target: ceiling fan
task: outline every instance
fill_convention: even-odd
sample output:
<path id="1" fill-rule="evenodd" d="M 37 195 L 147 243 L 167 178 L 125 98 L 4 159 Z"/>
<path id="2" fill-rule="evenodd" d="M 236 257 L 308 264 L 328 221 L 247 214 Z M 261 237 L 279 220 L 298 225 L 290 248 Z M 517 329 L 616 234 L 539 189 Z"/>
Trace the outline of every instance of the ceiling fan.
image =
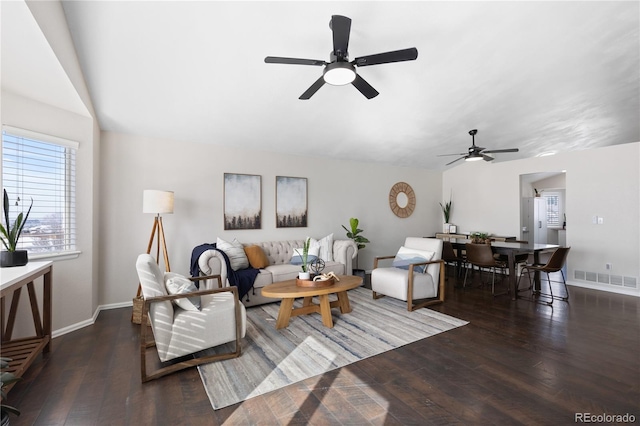
<path id="1" fill-rule="evenodd" d="M 348 50 L 351 22 L 350 18 L 338 15 L 333 15 L 329 24 L 333 34 L 333 50 L 330 55 L 329 62 L 321 60 L 280 57 L 267 56 L 264 63 L 324 66 L 323 75 L 302 94 L 298 99 L 308 100 L 326 83 L 333 85 L 345 85 L 351 83 L 367 98 L 372 99 L 380 93 L 356 73 L 355 66 L 359 67 L 412 60 L 417 58 L 418 52 L 416 48 L 412 48 L 370 55 L 356 58 L 349 63 L 348 56 Z"/>
<path id="2" fill-rule="evenodd" d="M 454 163 L 464 158 L 467 161 L 472 161 L 481 160 L 490 161 L 494 160 L 494 157 L 485 154 L 500 153 L 518 152 L 520 150 L 516 148 L 493 150 L 486 150 L 486 148 L 478 147 L 475 144 L 475 136 L 479 130 L 474 129 L 469 131 L 469 133 L 472 137 L 472 146 L 468 148 L 468 153 L 453 154 L 449 154 L 437 155 L 439 156 L 443 156 L 460 155 L 461 157 L 457 159 L 446 164 L 449 165 Z"/>

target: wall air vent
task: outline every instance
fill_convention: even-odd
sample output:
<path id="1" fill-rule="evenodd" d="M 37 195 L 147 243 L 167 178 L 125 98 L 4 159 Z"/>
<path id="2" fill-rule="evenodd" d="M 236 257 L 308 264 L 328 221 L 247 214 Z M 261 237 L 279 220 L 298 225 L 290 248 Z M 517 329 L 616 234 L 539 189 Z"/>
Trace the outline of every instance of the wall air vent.
<path id="1" fill-rule="evenodd" d="M 637 279 L 634 277 L 629 277 L 625 276 L 623 281 L 623 285 L 626 287 L 637 288 Z"/>
<path id="2" fill-rule="evenodd" d="M 638 278 L 634 277 L 617 275 L 610 275 L 605 273 L 601 273 L 577 270 L 574 270 L 574 279 L 579 280 L 602 284 L 606 284 L 625 287 L 629 288 L 638 289 Z"/>
<path id="3" fill-rule="evenodd" d="M 620 286 L 624 285 L 623 284 L 623 277 L 618 275 L 611 275 L 610 280 L 610 284 Z"/>

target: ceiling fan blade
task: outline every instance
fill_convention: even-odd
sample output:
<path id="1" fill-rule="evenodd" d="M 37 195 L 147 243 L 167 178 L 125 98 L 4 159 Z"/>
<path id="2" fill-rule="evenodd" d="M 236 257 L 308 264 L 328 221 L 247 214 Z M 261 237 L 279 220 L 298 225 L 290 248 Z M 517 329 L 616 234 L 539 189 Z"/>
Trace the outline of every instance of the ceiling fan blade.
<path id="1" fill-rule="evenodd" d="M 457 159 L 446 164 L 446 166 L 450 165 L 456 162 L 465 158 L 467 157 L 465 156 L 461 156 L 463 157 L 460 157 Z"/>
<path id="2" fill-rule="evenodd" d="M 405 61 L 414 60 L 418 57 L 418 52 L 416 48 L 405 49 L 360 57 L 355 59 L 353 62 L 356 66 L 365 66 Z"/>
<path id="3" fill-rule="evenodd" d="M 267 63 L 285 64 L 302 65 L 307 65 L 322 66 L 326 65 L 326 62 L 321 60 L 307 59 L 293 58 L 281 57 L 277 57 L 267 56 L 264 61 Z"/>
<path id="4" fill-rule="evenodd" d="M 452 154 L 445 154 L 437 155 L 438 157 L 449 156 L 457 155 L 458 156 L 463 156 L 468 154 L 466 153 L 456 153 Z"/>
<path id="5" fill-rule="evenodd" d="M 350 33 L 351 19 L 347 17 L 339 15 L 333 15 L 330 24 L 333 34 L 333 52 L 336 57 L 340 59 L 347 57 L 348 53 L 348 48 Z"/>
<path id="6" fill-rule="evenodd" d="M 482 154 L 482 156 L 483 160 L 489 162 L 489 161 L 493 161 L 494 159 L 495 158 L 487 155 Z"/>
<path id="7" fill-rule="evenodd" d="M 324 84 L 325 82 L 323 76 L 322 76 L 311 85 L 299 98 L 299 99 L 303 100 L 307 100 L 311 98 Z"/>
<path id="8" fill-rule="evenodd" d="M 483 154 L 490 153 L 502 153 L 515 152 L 519 152 L 519 149 L 517 148 L 511 148 L 513 149 L 509 149 L 491 150 L 483 151 Z"/>
<path id="9" fill-rule="evenodd" d="M 352 83 L 367 99 L 371 99 L 377 96 L 380 93 L 375 89 L 361 77 L 357 73 L 355 79 Z"/>

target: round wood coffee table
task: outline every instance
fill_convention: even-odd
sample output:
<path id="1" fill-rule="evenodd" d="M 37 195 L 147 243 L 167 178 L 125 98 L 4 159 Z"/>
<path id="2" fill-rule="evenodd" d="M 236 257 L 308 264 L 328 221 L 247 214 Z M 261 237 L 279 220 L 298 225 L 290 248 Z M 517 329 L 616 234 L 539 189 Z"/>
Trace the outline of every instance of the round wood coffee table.
<path id="1" fill-rule="evenodd" d="M 288 326 L 290 317 L 295 316 L 313 313 L 321 313 L 323 325 L 329 328 L 333 328 L 333 322 L 331 314 L 331 308 L 339 307 L 342 314 L 352 312 L 347 293 L 348 290 L 356 288 L 362 284 L 362 278 L 357 276 L 352 276 L 340 275 L 338 281 L 333 285 L 325 287 L 300 287 L 296 285 L 296 279 L 271 284 L 263 287 L 261 294 L 266 297 L 282 299 L 276 324 L 276 329 L 284 328 Z M 293 308 L 293 303 L 296 298 L 304 298 L 302 307 L 298 308 Z M 334 301 L 329 301 L 329 294 L 336 294 L 338 299 Z M 319 304 L 313 303 L 312 299 L 317 296 L 319 299 Z"/>

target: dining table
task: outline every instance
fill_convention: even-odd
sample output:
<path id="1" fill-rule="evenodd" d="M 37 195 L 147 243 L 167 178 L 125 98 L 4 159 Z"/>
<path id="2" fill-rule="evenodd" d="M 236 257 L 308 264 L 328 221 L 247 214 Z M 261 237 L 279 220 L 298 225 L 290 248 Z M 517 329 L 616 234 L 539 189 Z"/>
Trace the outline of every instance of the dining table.
<path id="1" fill-rule="evenodd" d="M 512 300 L 516 300 L 518 296 L 517 286 L 518 278 L 516 275 L 516 255 L 526 253 L 534 254 L 534 264 L 540 264 L 540 253 L 546 251 L 553 251 L 561 246 L 554 244 L 546 244 L 526 242 L 502 241 L 491 241 L 491 247 L 495 253 L 506 255 L 508 260 L 507 264 L 509 272 L 509 286 L 512 297 Z M 472 242 L 471 239 L 442 237 L 441 239 L 445 241 L 449 241 L 458 252 L 465 249 L 465 245 Z M 535 272 L 534 287 L 538 291 L 540 287 L 540 277 L 539 272 Z"/>

